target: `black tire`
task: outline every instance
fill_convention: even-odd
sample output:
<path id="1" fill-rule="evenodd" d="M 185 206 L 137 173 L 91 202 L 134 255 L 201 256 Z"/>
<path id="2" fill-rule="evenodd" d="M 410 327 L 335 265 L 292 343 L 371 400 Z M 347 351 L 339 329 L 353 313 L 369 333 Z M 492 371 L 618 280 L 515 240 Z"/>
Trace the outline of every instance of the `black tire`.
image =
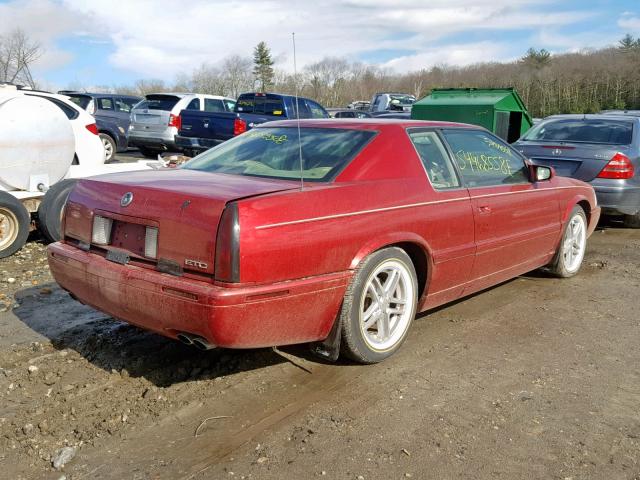
<path id="1" fill-rule="evenodd" d="M 340 314 L 340 320 L 342 327 L 342 353 L 356 362 L 367 364 L 377 363 L 387 358 L 397 351 L 403 343 L 415 315 L 418 295 L 417 288 L 417 279 L 414 266 L 410 258 L 402 249 L 395 247 L 389 247 L 375 252 L 362 261 L 356 270 L 353 278 L 346 292 Z M 397 339 L 393 340 L 391 344 L 383 348 L 377 348 L 365 337 L 363 315 L 367 313 L 362 311 L 368 300 L 368 286 L 377 270 L 391 262 L 406 273 L 406 277 L 402 280 L 407 296 L 405 306 L 401 315 L 405 320 L 396 319 L 396 328 L 402 329 L 390 336 L 398 335 Z M 384 309 L 391 308 L 392 303 L 385 303 Z M 381 328 L 376 324 L 377 336 Z M 393 330 L 388 322 L 387 327 L 389 331 Z M 373 302 L 369 302 L 369 307 L 373 307 Z M 379 286 L 386 287 L 386 283 Z"/>
<path id="2" fill-rule="evenodd" d="M 61 222 L 62 216 L 67 199 L 71 191 L 74 187 L 77 181 L 76 179 L 67 179 L 56 183 L 48 189 L 43 198 L 38 209 L 38 227 L 42 234 L 51 242 L 59 241 L 62 237 L 61 226 Z"/>
<path id="3" fill-rule="evenodd" d="M 640 212 L 633 215 L 625 215 L 624 218 L 624 224 L 627 228 L 640 229 Z"/>
<path id="4" fill-rule="evenodd" d="M 547 267 L 549 272 L 553 275 L 562 278 L 568 278 L 577 274 L 580 269 L 584 256 L 584 250 L 586 250 L 586 234 L 588 226 L 586 215 L 582 207 L 575 205 L 566 223 L 558 250 L 551 264 Z M 570 234 L 570 226 L 575 218 L 578 217 L 582 219 L 584 231 L 584 237 L 582 249 L 577 267 L 569 264 L 564 254 L 564 245 Z"/>
<path id="5" fill-rule="evenodd" d="M 117 147 L 115 140 L 108 134 L 104 133 L 100 133 L 99 136 L 102 142 L 105 149 L 105 162 L 109 162 L 112 161 L 116 153 Z"/>
<path id="6" fill-rule="evenodd" d="M 139 151 L 141 152 L 144 157 L 152 159 L 157 159 L 157 157 L 160 152 L 159 150 L 155 150 L 147 147 L 139 147 Z"/>
<path id="7" fill-rule="evenodd" d="M 12 255 L 22 248 L 26 242 L 29 234 L 31 221 L 30 214 L 21 202 L 11 195 L 5 192 L 0 192 L 0 258 L 4 258 Z"/>

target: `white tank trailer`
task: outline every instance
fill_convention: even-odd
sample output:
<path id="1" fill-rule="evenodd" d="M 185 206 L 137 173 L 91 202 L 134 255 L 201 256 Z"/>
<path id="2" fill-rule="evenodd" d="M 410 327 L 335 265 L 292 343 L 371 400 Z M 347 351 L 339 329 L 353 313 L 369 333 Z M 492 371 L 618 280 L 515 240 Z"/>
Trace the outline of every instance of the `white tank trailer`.
<path id="1" fill-rule="evenodd" d="M 37 228 L 52 242 L 60 239 L 60 223 L 65 202 L 77 179 L 95 175 L 152 168 L 164 167 L 163 161 L 142 161 L 131 163 L 94 165 L 90 166 L 72 165 L 75 152 L 75 140 L 70 122 L 60 108 L 44 98 L 24 95 L 14 87 L 0 85 L 0 258 L 10 256 L 24 246 L 31 231 Z"/>

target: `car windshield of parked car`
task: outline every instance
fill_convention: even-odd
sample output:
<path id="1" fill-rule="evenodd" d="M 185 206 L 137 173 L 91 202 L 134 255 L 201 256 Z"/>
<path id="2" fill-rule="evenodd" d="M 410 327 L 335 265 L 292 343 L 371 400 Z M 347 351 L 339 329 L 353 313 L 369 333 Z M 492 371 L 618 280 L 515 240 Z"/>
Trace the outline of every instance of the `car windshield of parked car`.
<path id="1" fill-rule="evenodd" d="M 169 111 L 177 104 L 181 97 L 170 95 L 147 95 L 144 100 L 134 107 L 137 109 L 158 110 Z"/>
<path id="2" fill-rule="evenodd" d="M 543 122 L 533 127 L 522 139 L 534 141 L 572 142 L 604 144 L 627 145 L 631 144 L 633 125 L 631 121 L 602 119 L 560 119 Z"/>
<path id="3" fill-rule="evenodd" d="M 300 128 L 300 144 L 298 141 L 298 129 L 294 127 L 265 127 L 254 129 L 205 152 L 185 164 L 183 168 L 211 172 L 283 179 L 300 179 L 302 174 L 304 181 L 321 182 L 331 181 L 362 149 L 375 135 L 375 131 L 328 128 Z M 302 170 L 300 159 L 300 145 L 302 149 Z"/>

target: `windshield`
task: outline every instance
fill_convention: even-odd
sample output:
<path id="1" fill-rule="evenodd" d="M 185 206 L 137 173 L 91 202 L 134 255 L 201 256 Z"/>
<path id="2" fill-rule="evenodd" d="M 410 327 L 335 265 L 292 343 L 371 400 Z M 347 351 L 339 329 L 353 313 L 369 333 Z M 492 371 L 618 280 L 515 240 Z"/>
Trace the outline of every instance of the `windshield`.
<path id="1" fill-rule="evenodd" d="M 171 111 L 173 107 L 177 104 L 181 97 L 170 95 L 147 95 L 144 100 L 135 106 L 135 109 L 161 110 L 166 111 Z"/>
<path id="2" fill-rule="evenodd" d="M 86 110 L 88 106 L 92 99 L 90 96 L 82 95 L 68 95 L 70 101 L 76 104 L 77 105 L 81 108 Z"/>
<path id="3" fill-rule="evenodd" d="M 627 145 L 631 143 L 633 126 L 632 122 L 620 120 L 596 119 L 588 119 L 560 119 L 543 122 L 533 127 L 522 139 L 527 140 L 561 142 L 575 142 L 604 144 Z"/>
<path id="4" fill-rule="evenodd" d="M 183 168 L 210 172 L 283 179 L 300 179 L 302 173 L 304 180 L 314 182 L 331 181 L 374 136 L 377 132 L 329 128 L 304 128 L 300 129 L 303 163 L 305 169 L 301 172 L 298 136 L 298 130 L 294 127 L 266 127 L 254 129 L 207 151 L 185 164 Z"/>

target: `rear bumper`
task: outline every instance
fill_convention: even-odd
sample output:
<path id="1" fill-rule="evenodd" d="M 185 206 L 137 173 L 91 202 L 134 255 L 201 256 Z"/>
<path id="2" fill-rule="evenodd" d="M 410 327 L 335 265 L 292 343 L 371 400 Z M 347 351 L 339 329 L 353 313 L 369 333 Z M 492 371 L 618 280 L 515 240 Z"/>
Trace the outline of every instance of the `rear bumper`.
<path id="1" fill-rule="evenodd" d="M 48 261 L 55 280 L 81 302 L 127 322 L 172 338 L 181 332 L 202 336 L 214 345 L 229 348 L 253 348 L 318 341 L 326 338 L 338 313 L 346 288 L 352 273 L 348 271 L 269 285 L 245 287 L 224 287 L 182 277 L 173 276 L 144 268 L 113 263 L 98 255 L 58 242 L 48 246 Z"/>
<path id="2" fill-rule="evenodd" d="M 169 150 L 176 149 L 175 136 L 171 135 L 164 135 L 160 133 L 156 134 L 150 133 L 142 133 L 135 130 L 129 132 L 128 143 L 128 147 L 144 147 L 161 150 Z"/>
<path id="3" fill-rule="evenodd" d="M 640 212 L 640 187 L 630 186 L 611 186 L 592 184 L 597 195 L 598 204 L 602 209 L 604 214 L 623 214 L 632 215 Z"/>
<path id="4" fill-rule="evenodd" d="M 181 149 L 189 149 L 199 151 L 204 151 L 209 149 L 224 142 L 223 140 L 217 139 L 199 138 L 185 137 L 177 135 L 175 139 L 176 146 Z"/>

